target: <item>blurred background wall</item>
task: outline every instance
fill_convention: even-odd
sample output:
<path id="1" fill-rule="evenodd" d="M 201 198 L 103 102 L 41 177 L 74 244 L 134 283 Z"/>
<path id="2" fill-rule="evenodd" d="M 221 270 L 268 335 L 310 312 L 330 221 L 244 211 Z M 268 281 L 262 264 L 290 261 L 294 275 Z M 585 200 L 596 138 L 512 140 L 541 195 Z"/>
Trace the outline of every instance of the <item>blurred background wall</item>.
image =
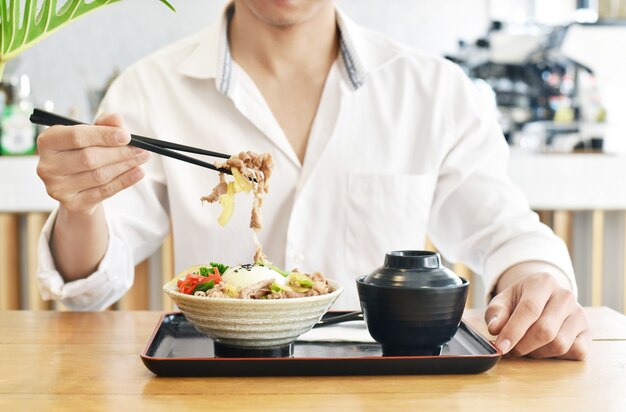
<path id="1" fill-rule="evenodd" d="M 23 54 L 19 60 L 10 64 L 7 69 L 7 77 L 11 72 L 30 75 L 34 99 L 40 104 L 47 100 L 52 100 L 58 113 L 76 112 L 84 121 L 92 118 L 87 91 L 102 88 L 110 77 L 133 62 L 169 43 L 194 33 L 215 22 L 226 4 L 226 0 L 172 0 L 178 12 L 174 13 L 155 0 L 125 0 L 97 11 L 73 23 Z M 364 25 L 380 31 L 401 42 L 440 54 L 457 52 L 458 39 L 474 40 L 485 32 L 491 19 L 510 21 L 523 21 L 533 12 L 541 22 L 558 23 L 570 19 L 576 1 L 568 0 L 536 1 L 536 8 L 530 9 L 526 1 L 506 0 L 337 0 L 338 4 L 351 18 Z"/>

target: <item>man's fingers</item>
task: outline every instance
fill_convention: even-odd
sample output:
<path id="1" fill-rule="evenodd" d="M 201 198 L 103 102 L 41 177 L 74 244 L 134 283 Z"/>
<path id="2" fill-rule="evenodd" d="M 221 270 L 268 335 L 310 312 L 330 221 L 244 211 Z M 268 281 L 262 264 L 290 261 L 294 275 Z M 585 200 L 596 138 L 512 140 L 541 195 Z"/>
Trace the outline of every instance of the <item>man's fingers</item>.
<path id="1" fill-rule="evenodd" d="M 541 347 L 529 353 L 529 356 L 535 358 L 562 357 L 569 353 L 572 349 L 578 336 L 582 334 L 588 328 L 588 324 L 584 310 L 580 307 L 572 313 L 566 318 L 558 332 L 552 340 Z M 579 355 L 576 350 L 571 355 Z M 527 353 L 520 353 L 521 356 Z M 515 350 L 519 350 L 516 346 Z M 581 341 L 580 344 L 585 343 Z"/>
<path id="2" fill-rule="evenodd" d="M 130 141 L 130 134 L 120 127 L 84 125 L 77 125 L 75 126 L 52 126 L 40 135 L 38 139 L 38 147 L 40 152 L 50 151 L 57 152 L 87 148 L 91 146 L 100 146 L 105 147 L 126 146 Z"/>
<path id="3" fill-rule="evenodd" d="M 585 331 L 578 336 L 575 340 L 573 345 L 567 353 L 559 357 L 560 359 L 573 360 L 584 360 L 589 352 L 589 348 L 591 343 L 591 337 L 588 331 Z"/>
<path id="4" fill-rule="evenodd" d="M 534 279 L 529 278 L 525 282 L 519 299 L 512 314 L 502 329 L 497 340 L 496 345 L 503 353 L 507 353 L 521 340 L 528 330 L 537 320 L 541 315 L 547 302 L 554 288 L 547 285 L 542 282 L 543 277 L 538 277 Z"/>
<path id="5" fill-rule="evenodd" d="M 565 323 L 579 307 L 572 292 L 564 289 L 558 289 L 550 298 L 543 311 L 540 318 L 531 326 L 523 337 L 511 352 L 515 356 L 524 356 L 555 341 L 555 346 L 561 346 L 567 343 L 561 340 L 563 339 L 567 340 L 568 336 L 562 334 Z M 570 346 L 574 339 L 582 330 L 574 331 L 565 330 L 571 334 Z"/>
<path id="6" fill-rule="evenodd" d="M 119 114 L 113 113 L 103 113 L 99 115 L 95 122 L 96 125 L 110 126 L 122 128 L 125 128 L 125 125 L 123 119 Z"/>
<path id="7" fill-rule="evenodd" d="M 107 165 L 91 170 L 83 172 L 70 176 L 66 176 L 61 182 L 65 182 L 69 179 L 73 179 L 72 186 L 73 190 L 77 193 L 109 183 L 117 177 L 130 170 L 145 163 L 150 157 L 150 152 L 144 152 L 130 159 Z"/>
<path id="8" fill-rule="evenodd" d="M 89 189 L 79 193 L 73 197 L 72 202 L 78 203 L 74 206 L 78 207 L 82 203 L 91 205 L 100 203 L 100 202 L 133 185 L 142 179 L 145 174 L 138 166 L 128 171 L 117 177 L 108 183 L 94 188 Z"/>
<path id="9" fill-rule="evenodd" d="M 487 308 L 485 314 L 485 321 L 487 324 L 489 333 L 492 335 L 498 335 L 503 327 L 506 323 L 511 315 L 514 306 L 513 289 L 509 288 L 492 299 Z"/>
<path id="10" fill-rule="evenodd" d="M 143 150 L 129 146 L 130 134 L 124 130 L 123 118 L 114 114 L 103 114 L 97 120 L 96 125 L 52 126 L 39 135 L 37 141 L 40 157 L 37 169 L 37 173 L 46 186 L 49 195 L 60 202 L 66 209 L 77 212 L 91 211 L 102 200 L 135 183 L 143 177 L 143 172 L 137 168 L 147 160 L 148 154 Z"/>
<path id="11" fill-rule="evenodd" d="M 134 147 L 126 146 L 120 147 L 89 147 L 84 149 L 67 151 L 59 154 L 55 162 L 50 164 L 49 171 L 57 175 L 72 175 L 86 171 L 90 171 L 126 160 L 131 160 L 144 154 L 144 150 Z"/>

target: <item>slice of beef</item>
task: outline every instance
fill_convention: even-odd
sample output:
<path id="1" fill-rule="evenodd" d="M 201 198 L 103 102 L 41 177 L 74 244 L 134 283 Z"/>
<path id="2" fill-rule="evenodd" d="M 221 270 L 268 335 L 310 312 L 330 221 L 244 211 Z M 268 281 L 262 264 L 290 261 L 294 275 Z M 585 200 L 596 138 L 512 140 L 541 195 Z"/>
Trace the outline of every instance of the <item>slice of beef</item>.
<path id="1" fill-rule="evenodd" d="M 201 197 L 201 201 L 205 201 L 209 203 L 213 203 L 219 200 L 220 196 L 227 193 L 227 184 L 224 177 L 224 173 L 219 173 L 219 177 L 220 181 L 212 190 L 211 194 L 207 195 Z"/>
<path id="2" fill-rule="evenodd" d="M 217 283 L 214 287 L 206 291 L 206 297 L 221 298 L 229 297 L 222 292 L 222 285 Z"/>
<path id="3" fill-rule="evenodd" d="M 266 295 L 271 294 L 270 288 L 273 282 L 274 284 L 274 279 L 267 279 L 261 281 L 242 289 L 240 293 L 240 298 L 245 299 L 259 299 Z"/>

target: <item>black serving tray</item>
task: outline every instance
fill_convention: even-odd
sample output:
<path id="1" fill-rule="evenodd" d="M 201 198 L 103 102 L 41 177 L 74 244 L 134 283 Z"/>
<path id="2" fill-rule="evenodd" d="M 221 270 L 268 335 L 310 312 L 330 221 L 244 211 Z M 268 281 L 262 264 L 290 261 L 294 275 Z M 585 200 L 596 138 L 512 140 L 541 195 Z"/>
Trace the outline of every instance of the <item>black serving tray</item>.
<path id="1" fill-rule="evenodd" d="M 450 342 L 443 347 L 441 355 L 433 356 L 403 356 L 383 357 L 380 344 L 374 343 L 351 343 L 295 342 L 294 357 L 284 358 L 215 358 L 213 340 L 197 331 L 186 319 L 182 313 L 166 313 L 160 319 L 141 357 L 147 368 L 158 376 L 263 376 L 328 375 L 403 375 L 426 374 L 465 374 L 482 373 L 492 368 L 501 357 L 501 353 L 488 341 L 462 322 L 457 333 Z M 328 312 L 325 317 L 337 316 L 347 312 Z"/>

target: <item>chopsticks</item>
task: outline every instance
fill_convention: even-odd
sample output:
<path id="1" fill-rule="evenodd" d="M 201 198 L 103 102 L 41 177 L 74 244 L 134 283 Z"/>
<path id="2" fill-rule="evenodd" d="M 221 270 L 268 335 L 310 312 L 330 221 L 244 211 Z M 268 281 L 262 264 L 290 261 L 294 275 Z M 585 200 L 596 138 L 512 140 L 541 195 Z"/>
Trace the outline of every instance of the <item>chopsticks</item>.
<path id="1" fill-rule="evenodd" d="M 232 174 L 230 170 L 225 168 L 219 168 L 214 165 L 189 156 L 181 154 L 175 151 L 179 151 L 203 155 L 227 159 L 231 157 L 230 155 L 165 141 L 138 135 L 131 134 L 131 138 L 129 145 L 182 161 L 224 173 Z M 67 126 L 80 125 L 84 123 L 42 110 L 35 108 L 30 118 L 31 123 L 46 126 L 62 125 Z"/>
<path id="2" fill-rule="evenodd" d="M 316 324 L 312 327 L 316 328 L 323 327 L 340 323 L 359 320 L 364 320 L 364 317 L 362 311 L 358 311 L 356 312 L 351 312 L 335 316 L 323 318 Z"/>

